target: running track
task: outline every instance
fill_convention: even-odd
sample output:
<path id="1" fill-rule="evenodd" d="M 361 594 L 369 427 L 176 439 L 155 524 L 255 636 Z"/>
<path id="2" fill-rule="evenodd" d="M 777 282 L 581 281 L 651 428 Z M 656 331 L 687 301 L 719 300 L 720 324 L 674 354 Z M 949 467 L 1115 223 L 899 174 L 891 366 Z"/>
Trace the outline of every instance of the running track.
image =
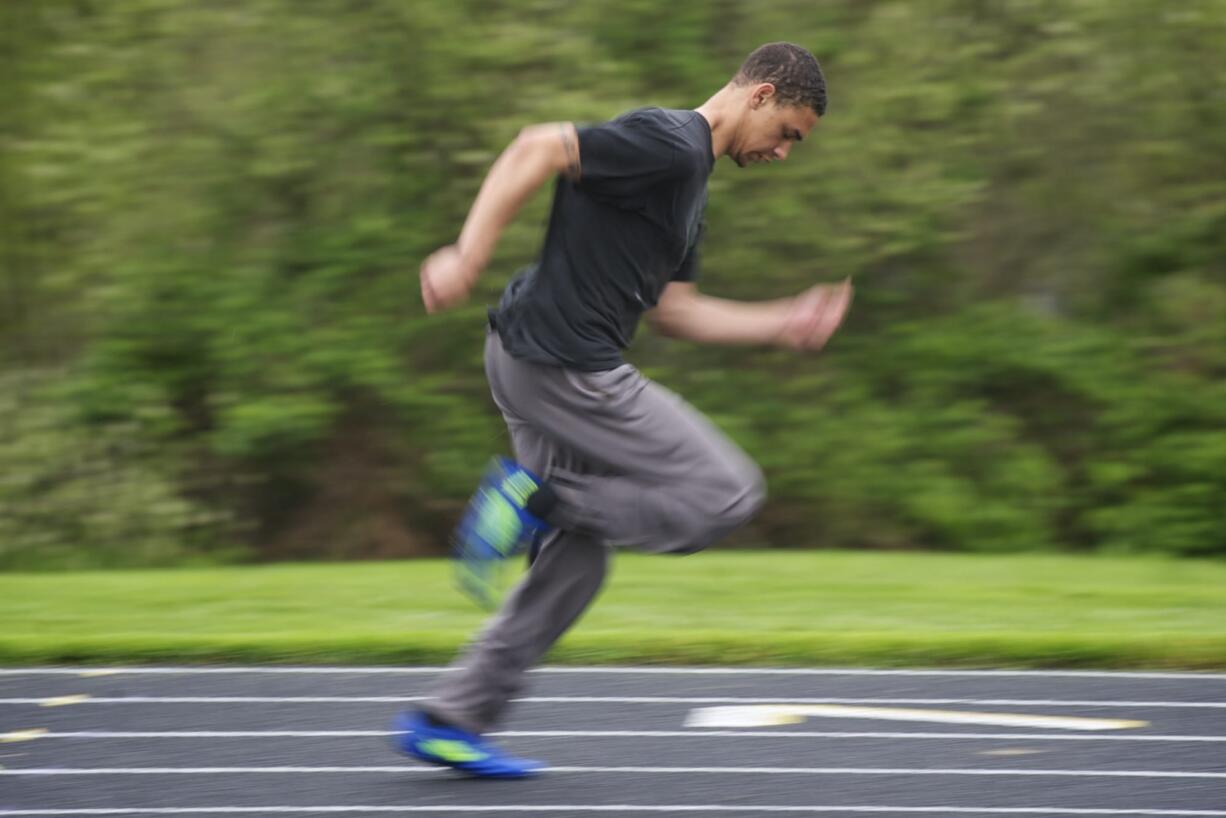
<path id="1" fill-rule="evenodd" d="M 472 781 L 401 758 L 388 745 L 388 719 L 424 694 L 444 671 L 438 668 L 90 668 L 0 669 L 0 815 L 543 815 L 547 816 L 654 815 L 990 815 L 1226 816 L 1226 675 L 1161 673 L 993 672 L 643 668 L 548 668 L 533 672 L 498 740 L 522 755 L 545 759 L 551 766 L 541 778 L 528 781 Z M 790 723 L 692 727 L 696 709 L 767 707 L 738 714 L 791 713 Z M 1009 724 L 1008 714 L 1073 718 L 1071 722 Z M 1110 729 L 1074 729 L 1078 719 L 1111 719 Z M 993 713 L 989 724 L 959 723 L 966 712 Z"/>

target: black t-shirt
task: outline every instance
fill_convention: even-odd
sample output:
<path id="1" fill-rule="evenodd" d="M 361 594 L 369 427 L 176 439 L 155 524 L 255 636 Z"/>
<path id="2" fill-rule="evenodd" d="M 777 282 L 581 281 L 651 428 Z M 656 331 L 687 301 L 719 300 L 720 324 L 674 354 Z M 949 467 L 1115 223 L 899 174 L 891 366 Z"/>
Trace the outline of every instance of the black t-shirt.
<path id="1" fill-rule="evenodd" d="M 632 111 L 604 124 L 578 128 L 581 168 L 578 182 L 559 176 L 540 260 L 517 274 L 504 292 L 498 309 L 490 314 L 506 350 L 515 358 L 588 371 L 608 370 L 622 364 L 621 352 L 629 345 L 643 313 L 655 306 L 667 282 L 695 280 L 708 177 L 714 165 L 709 124 L 696 111 L 649 108 Z"/>

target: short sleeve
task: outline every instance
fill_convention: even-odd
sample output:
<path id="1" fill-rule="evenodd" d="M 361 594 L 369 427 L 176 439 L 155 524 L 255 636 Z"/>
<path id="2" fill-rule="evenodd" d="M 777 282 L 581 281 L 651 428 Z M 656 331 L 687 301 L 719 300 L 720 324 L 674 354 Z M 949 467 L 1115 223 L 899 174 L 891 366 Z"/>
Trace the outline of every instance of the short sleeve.
<path id="1" fill-rule="evenodd" d="M 698 234 L 694 242 L 689 248 L 685 256 L 671 280 L 679 282 L 695 282 L 698 276 L 701 253 L 701 245 L 706 226 L 704 221 L 699 227 Z"/>
<path id="2" fill-rule="evenodd" d="M 629 115 L 603 124 L 577 128 L 580 158 L 579 187 L 603 198 L 615 201 L 632 200 L 673 175 L 676 149 L 671 136 L 648 117 Z"/>

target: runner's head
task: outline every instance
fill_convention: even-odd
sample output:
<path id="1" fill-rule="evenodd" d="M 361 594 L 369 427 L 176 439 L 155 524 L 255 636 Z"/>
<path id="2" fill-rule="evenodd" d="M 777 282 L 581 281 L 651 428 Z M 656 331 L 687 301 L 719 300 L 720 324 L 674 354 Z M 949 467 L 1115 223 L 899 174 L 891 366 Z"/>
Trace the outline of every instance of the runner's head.
<path id="1" fill-rule="evenodd" d="M 727 152 L 741 168 L 756 162 L 786 159 L 793 144 L 806 136 L 825 113 L 827 101 L 825 79 L 818 61 L 808 50 L 790 43 L 777 42 L 763 45 L 752 52 L 728 84 L 742 106 L 739 123 Z"/>

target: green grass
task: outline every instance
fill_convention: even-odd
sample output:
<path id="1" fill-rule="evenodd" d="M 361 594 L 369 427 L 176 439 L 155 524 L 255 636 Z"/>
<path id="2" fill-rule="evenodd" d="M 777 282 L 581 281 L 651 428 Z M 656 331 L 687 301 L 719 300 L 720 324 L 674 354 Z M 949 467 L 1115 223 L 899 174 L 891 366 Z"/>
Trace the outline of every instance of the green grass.
<path id="1" fill-rule="evenodd" d="M 1152 558 L 914 554 L 850 552 L 712 552 L 683 558 L 618 554 L 610 582 L 590 612 L 547 658 L 553 662 L 960 666 L 1226 668 L 1226 563 Z M 0 575 L 0 663 L 186 661 L 430 663 L 447 661 L 485 617 L 453 589 L 447 562 L 432 561 L 282 565 L 233 568 Z"/>

